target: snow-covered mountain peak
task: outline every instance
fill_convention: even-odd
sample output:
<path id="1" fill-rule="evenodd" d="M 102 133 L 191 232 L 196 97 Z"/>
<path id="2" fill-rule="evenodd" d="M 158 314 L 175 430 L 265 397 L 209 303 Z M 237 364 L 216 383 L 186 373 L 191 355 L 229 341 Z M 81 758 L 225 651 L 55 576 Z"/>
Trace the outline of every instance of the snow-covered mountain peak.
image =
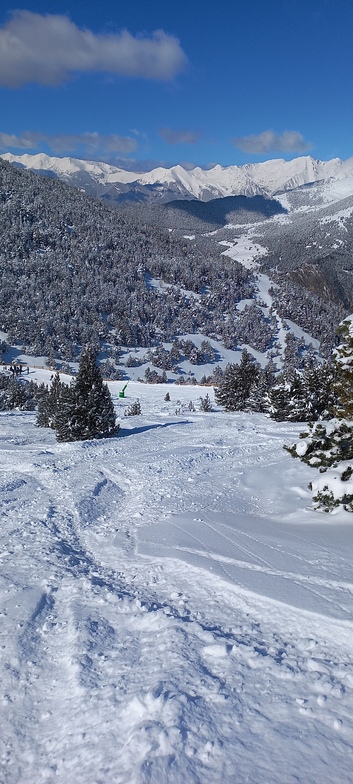
<path id="1" fill-rule="evenodd" d="M 93 179 L 103 181 L 105 184 L 109 182 L 116 181 L 124 183 L 128 183 L 134 181 L 139 175 L 133 172 L 128 172 L 112 165 L 103 162 L 83 160 L 70 157 L 59 157 L 49 156 L 44 153 L 40 153 L 33 155 L 26 154 L 19 156 L 14 155 L 10 153 L 4 153 L 0 157 L 9 162 L 18 164 L 30 169 L 40 171 L 40 170 L 53 172 L 59 177 L 61 176 L 70 178 L 78 173 L 82 173 L 90 175 Z"/>
<path id="2" fill-rule="evenodd" d="M 352 195 L 353 158 L 343 161 L 338 158 L 326 161 L 317 160 L 309 156 L 300 156 L 289 161 L 277 159 L 241 166 L 234 165 L 225 167 L 217 164 L 210 169 L 195 168 L 190 170 L 179 164 L 170 168 L 158 167 L 148 172 L 127 171 L 105 162 L 82 160 L 70 157 L 51 157 L 44 153 L 33 155 L 26 154 L 18 156 L 5 152 L 1 157 L 8 161 L 37 171 L 50 172 L 69 183 L 89 189 L 99 195 L 104 195 L 105 189 L 109 187 L 109 194 L 114 200 L 114 187 L 118 201 L 122 192 L 125 199 L 130 186 L 133 191 L 144 194 L 145 199 L 162 199 L 166 201 L 177 198 L 191 198 L 207 201 L 213 198 L 241 195 L 249 196 L 262 195 L 268 198 L 284 191 L 291 191 L 304 185 L 322 182 L 331 184 L 326 191 L 325 200 L 331 201 L 331 189 L 336 190 L 334 184 L 342 183 L 342 191 L 346 195 Z"/>

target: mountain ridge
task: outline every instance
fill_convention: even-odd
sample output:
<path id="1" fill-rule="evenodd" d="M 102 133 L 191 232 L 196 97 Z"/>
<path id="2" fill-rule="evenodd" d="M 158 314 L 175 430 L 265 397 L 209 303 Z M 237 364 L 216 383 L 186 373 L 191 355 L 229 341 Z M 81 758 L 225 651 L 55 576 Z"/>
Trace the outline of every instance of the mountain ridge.
<path id="1" fill-rule="evenodd" d="M 303 186 L 323 182 L 332 186 L 350 182 L 348 186 L 349 194 L 353 194 L 353 157 L 344 161 L 339 158 L 334 158 L 328 161 L 316 160 L 310 156 L 301 156 L 288 161 L 281 159 L 274 159 L 259 163 L 249 163 L 242 166 L 233 165 L 224 167 L 218 164 L 207 170 L 198 166 L 189 171 L 179 164 L 170 168 L 157 167 L 148 172 L 128 171 L 106 163 L 97 161 L 88 161 L 71 157 L 61 157 L 50 156 L 45 153 L 16 155 L 9 153 L 2 153 L 1 158 L 16 165 L 63 179 L 66 183 L 83 188 L 90 194 L 112 201 L 126 201 L 130 200 L 166 202 L 178 199 L 197 199 L 201 201 L 208 201 L 212 199 L 239 195 L 272 197 L 279 193 L 294 190 Z M 332 199 L 326 193 L 327 201 Z"/>

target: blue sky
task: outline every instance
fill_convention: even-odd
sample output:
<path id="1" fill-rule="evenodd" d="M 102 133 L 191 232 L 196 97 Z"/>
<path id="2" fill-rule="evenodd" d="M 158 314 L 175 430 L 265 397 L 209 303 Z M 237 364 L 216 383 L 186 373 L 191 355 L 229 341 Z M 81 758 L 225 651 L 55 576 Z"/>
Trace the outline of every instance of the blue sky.
<path id="1" fill-rule="evenodd" d="M 207 166 L 217 162 L 224 166 L 309 154 L 318 159 L 353 157 L 353 2 L 349 0 L 207 0 L 94 0 L 72 0 L 67 4 L 53 0 L 32 0 L 26 5 L 3 1 L 0 7 L 0 152 L 55 154 L 103 160 L 137 170 L 182 162 Z"/>

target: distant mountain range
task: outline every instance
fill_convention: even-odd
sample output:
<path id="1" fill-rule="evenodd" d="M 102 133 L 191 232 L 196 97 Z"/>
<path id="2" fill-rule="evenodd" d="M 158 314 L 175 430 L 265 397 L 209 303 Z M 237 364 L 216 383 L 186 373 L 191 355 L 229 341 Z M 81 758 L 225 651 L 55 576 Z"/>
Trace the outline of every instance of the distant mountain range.
<path id="1" fill-rule="evenodd" d="M 218 165 L 208 170 L 197 167 L 189 171 L 179 165 L 169 168 L 158 167 L 147 173 L 127 171 L 103 162 L 81 160 L 69 157 L 51 157 L 43 153 L 32 155 L 26 154 L 18 156 L 4 152 L 0 157 L 12 163 L 52 177 L 59 178 L 76 187 L 84 189 L 88 193 L 112 202 L 164 203 L 181 199 L 195 199 L 206 202 L 218 198 L 233 196 L 257 196 L 270 197 L 320 182 L 320 199 L 322 204 L 342 199 L 353 194 L 353 158 L 343 161 L 338 158 L 327 161 L 316 160 L 309 156 L 302 156 L 289 161 L 274 159 L 262 163 L 223 167 Z"/>

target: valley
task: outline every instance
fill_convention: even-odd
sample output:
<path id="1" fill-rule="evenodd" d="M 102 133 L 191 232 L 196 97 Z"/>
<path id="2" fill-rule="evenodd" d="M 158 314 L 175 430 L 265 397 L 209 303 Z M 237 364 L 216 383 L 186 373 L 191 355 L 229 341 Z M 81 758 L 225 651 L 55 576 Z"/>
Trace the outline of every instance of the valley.
<path id="1" fill-rule="evenodd" d="M 169 351 L 175 336 L 201 335 L 201 340 L 212 340 L 222 364 L 223 350 L 239 353 L 246 345 L 262 364 L 274 357 L 280 370 L 283 362 L 275 357 L 283 353 L 285 332 L 296 338 L 305 332 L 304 353 L 317 346 L 322 357 L 329 357 L 335 342 L 335 330 L 352 303 L 351 246 L 351 196 L 340 198 L 348 185 L 349 177 L 297 187 L 272 197 L 236 195 L 209 201 L 176 201 L 161 205 L 117 205 L 114 209 L 61 182 L 3 163 L 1 167 L 2 184 L 3 282 L 2 292 L 3 332 L 16 347 L 19 356 L 33 355 L 40 361 L 75 363 L 80 344 L 93 340 L 111 371 L 136 379 L 125 366 L 138 348 L 162 345 Z M 195 368 L 196 380 L 210 375 L 209 367 Z M 150 360 L 142 361 L 144 374 Z M 149 279 L 157 281 L 157 285 L 148 285 Z M 168 378 L 177 381 L 178 372 Z M 336 175 L 344 170 L 336 165 Z M 24 259 L 26 274 L 21 274 Z M 269 283 L 264 293 L 264 279 Z"/>

